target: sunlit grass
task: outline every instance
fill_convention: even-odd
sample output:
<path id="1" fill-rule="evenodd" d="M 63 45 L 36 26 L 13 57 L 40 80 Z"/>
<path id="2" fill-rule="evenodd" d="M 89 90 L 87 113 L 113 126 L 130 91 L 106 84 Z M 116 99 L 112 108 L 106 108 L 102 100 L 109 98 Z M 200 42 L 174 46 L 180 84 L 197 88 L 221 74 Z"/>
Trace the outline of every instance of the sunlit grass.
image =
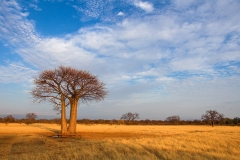
<path id="1" fill-rule="evenodd" d="M 50 136 L 59 133 L 60 126 L 53 124 L 35 124 L 29 125 L 21 124 L 0 124 L 0 159 L 84 159 L 156 159 L 194 159 L 198 160 L 207 159 L 239 159 L 240 155 L 239 145 L 240 147 L 240 127 L 234 127 L 218 126 L 214 127 L 206 126 L 137 126 L 115 125 L 77 125 L 78 136 L 70 138 L 54 138 Z"/>

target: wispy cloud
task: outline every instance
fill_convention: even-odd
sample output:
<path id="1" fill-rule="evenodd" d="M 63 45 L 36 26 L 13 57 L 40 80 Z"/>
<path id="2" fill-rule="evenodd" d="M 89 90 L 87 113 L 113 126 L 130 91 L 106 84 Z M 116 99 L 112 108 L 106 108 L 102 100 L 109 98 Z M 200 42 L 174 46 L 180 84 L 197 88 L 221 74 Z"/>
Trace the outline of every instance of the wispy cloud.
<path id="1" fill-rule="evenodd" d="M 35 30 L 34 22 L 28 20 L 27 17 L 29 13 L 27 12 L 23 12 L 21 7 L 20 7 L 18 3 L 12 0 L 8 1 L 1 1 L 0 10 L 0 25 L 1 39 L 5 39 L 6 40 L 13 45 L 17 45 L 21 46 L 26 45 L 31 45 L 34 43 L 39 41 L 40 39 L 36 31 Z"/>
<path id="2" fill-rule="evenodd" d="M 36 71 L 33 70 L 24 66 L 23 64 L 19 63 L 12 63 L 7 66 L 0 66 L 0 83 L 4 83 L 15 82 L 13 83 L 19 82 L 23 82 L 33 78 L 32 77 L 35 73 L 36 75 Z"/>
<path id="3" fill-rule="evenodd" d="M 115 62 L 116 67 L 111 67 L 114 74 L 120 67 L 124 73 L 124 69 L 129 69 L 129 74 L 136 74 L 140 72 L 151 75 L 153 69 L 161 70 L 164 75 L 166 72 L 185 71 L 189 71 L 204 72 L 208 75 L 213 69 L 214 64 L 223 61 L 240 60 L 240 55 L 238 54 L 239 46 L 236 40 L 239 36 L 238 30 L 239 21 L 229 21 L 226 17 L 232 17 L 233 12 L 226 12 L 220 20 L 216 15 L 220 12 L 213 13 L 208 11 L 213 8 L 210 8 L 206 4 L 200 5 L 195 12 L 201 12 L 203 16 L 199 17 L 202 21 L 189 21 L 184 19 L 184 14 L 177 15 L 173 12 L 168 12 L 165 14 L 144 17 L 144 20 L 128 18 L 123 21 L 111 26 L 96 25 L 96 26 L 80 29 L 77 33 L 71 34 L 64 37 L 54 38 L 56 37 L 40 38 L 37 34 L 32 23 L 26 19 L 26 15 L 21 12 L 21 8 L 14 2 L 15 11 L 7 10 L 11 13 L 20 13 L 21 16 L 13 14 L 9 20 L 10 24 L 19 19 L 21 25 L 23 21 L 26 26 L 20 25 L 16 27 L 10 25 L 2 29 L 19 37 L 18 40 L 24 39 L 32 43 L 26 47 L 17 48 L 16 52 L 20 54 L 26 62 L 36 67 L 42 68 L 55 66 L 59 64 L 72 65 L 81 68 L 100 68 L 98 67 L 91 67 L 91 62 L 106 67 L 106 63 L 110 59 Z M 238 12 L 235 7 L 229 4 L 235 12 Z M 153 66 L 150 70 L 146 68 L 151 65 Z M 220 10 L 217 5 L 214 10 Z M 22 41 L 14 43 L 23 44 Z"/>
<path id="4" fill-rule="evenodd" d="M 147 1 L 144 2 L 139 0 L 135 0 L 134 3 L 135 6 L 140 8 L 149 13 L 150 11 L 151 13 L 154 9 L 153 4 Z"/>

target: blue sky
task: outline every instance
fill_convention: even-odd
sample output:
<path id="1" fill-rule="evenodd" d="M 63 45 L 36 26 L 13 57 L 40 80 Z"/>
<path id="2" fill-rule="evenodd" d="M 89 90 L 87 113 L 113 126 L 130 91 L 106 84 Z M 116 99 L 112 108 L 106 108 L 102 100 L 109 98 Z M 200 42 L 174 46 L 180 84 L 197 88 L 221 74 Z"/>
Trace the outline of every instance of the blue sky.
<path id="1" fill-rule="evenodd" d="M 34 87 L 32 81 L 34 76 L 47 69 L 53 69 L 61 65 L 69 66 L 79 69 L 86 70 L 99 77 L 99 80 L 105 82 L 109 94 L 104 102 L 85 104 L 80 104 L 77 118 L 102 119 L 118 119 L 126 112 L 138 112 L 141 119 L 163 119 L 173 115 L 178 115 L 183 119 L 199 119 L 206 110 L 215 109 L 229 118 L 239 117 L 240 107 L 240 0 L 223 1 L 219 0 L 206 1 L 202 0 L 147 0 L 71 0 L 67 1 L 61 0 L 37 0 L 33 1 L 11 0 L 0 0 L 0 115 L 2 116 L 10 114 L 20 116 L 33 111 L 41 118 L 59 117 L 53 109 L 52 105 L 48 103 L 33 103 L 29 91 Z"/>

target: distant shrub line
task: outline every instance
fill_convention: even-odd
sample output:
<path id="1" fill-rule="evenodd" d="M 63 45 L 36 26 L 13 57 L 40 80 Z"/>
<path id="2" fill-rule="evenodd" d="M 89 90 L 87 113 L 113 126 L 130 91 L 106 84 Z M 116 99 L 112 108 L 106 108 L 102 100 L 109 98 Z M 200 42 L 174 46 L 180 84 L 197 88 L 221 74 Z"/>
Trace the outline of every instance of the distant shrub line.
<path id="1" fill-rule="evenodd" d="M 181 120 L 177 122 L 173 122 L 165 120 L 148 120 L 150 119 L 142 120 L 137 120 L 131 121 L 131 122 L 120 119 L 120 120 L 113 119 L 111 120 L 100 119 L 96 120 L 86 119 L 80 119 L 76 121 L 79 124 L 84 124 L 88 125 L 99 124 L 118 125 L 211 125 L 211 123 L 210 121 L 198 120 Z M 61 124 L 61 120 L 60 118 L 50 119 L 42 119 L 32 120 L 31 123 L 30 123 L 28 119 L 18 119 L 14 118 L 11 116 L 7 116 L 8 118 L 5 117 L 3 118 L 0 117 L 0 123 L 24 123 L 24 124 L 39 123 L 59 124 L 60 125 Z M 215 125 L 234 126 L 240 126 L 240 118 L 236 117 L 234 119 L 226 118 L 225 118 L 220 121 L 216 121 L 215 124 Z"/>

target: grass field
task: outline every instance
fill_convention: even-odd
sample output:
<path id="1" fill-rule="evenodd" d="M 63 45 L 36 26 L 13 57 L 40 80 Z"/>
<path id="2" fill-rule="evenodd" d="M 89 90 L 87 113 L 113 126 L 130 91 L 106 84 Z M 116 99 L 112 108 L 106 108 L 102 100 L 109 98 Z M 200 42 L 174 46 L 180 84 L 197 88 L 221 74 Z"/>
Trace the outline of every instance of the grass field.
<path id="1" fill-rule="evenodd" d="M 224 160 L 229 159 L 238 160 L 240 156 L 240 127 L 234 127 L 218 126 L 214 127 L 206 126 L 139 126 L 117 125 L 78 125 L 77 128 L 78 135 L 76 137 L 66 138 L 56 138 L 52 137 L 59 132 L 60 126 L 55 124 L 33 124 L 29 125 L 23 124 L 0 124 L 0 159 L 14 159 L 18 160 L 25 159 L 63 160 L 68 159 L 84 159 L 88 160 L 95 159 L 103 159 L 120 160 L 124 159 L 135 160 L 147 159 L 145 160 L 170 159 L 196 160 L 209 159 L 220 159 Z"/>

